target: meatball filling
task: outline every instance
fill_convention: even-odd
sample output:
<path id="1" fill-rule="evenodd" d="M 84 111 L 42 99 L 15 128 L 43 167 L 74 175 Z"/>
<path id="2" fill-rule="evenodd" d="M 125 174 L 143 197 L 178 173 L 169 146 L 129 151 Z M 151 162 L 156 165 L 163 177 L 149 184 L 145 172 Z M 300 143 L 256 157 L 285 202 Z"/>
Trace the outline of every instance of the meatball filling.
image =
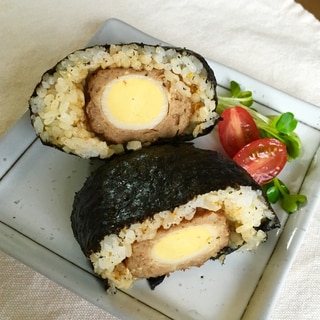
<path id="1" fill-rule="evenodd" d="M 199 215 L 197 211 L 196 216 L 190 221 L 183 221 L 178 225 L 172 227 L 168 230 L 161 228 L 158 231 L 156 236 L 152 239 L 139 242 L 135 242 L 132 246 L 132 255 L 126 259 L 125 264 L 135 278 L 145 278 L 156 277 L 163 274 L 168 274 L 173 271 L 187 269 L 191 265 L 196 266 L 200 266 L 209 259 L 217 255 L 222 249 L 228 245 L 229 239 L 229 228 L 226 219 L 223 215 L 209 212 L 204 215 Z"/>
<path id="2" fill-rule="evenodd" d="M 99 70 L 91 76 L 88 82 L 88 102 L 86 107 L 86 111 L 90 125 L 93 131 L 102 135 L 105 139 L 114 143 L 123 143 L 135 140 L 142 143 L 155 141 L 160 138 L 171 138 L 185 131 L 189 125 L 193 110 L 190 98 L 190 88 L 185 87 L 185 95 L 175 89 L 176 82 L 167 80 L 165 72 L 160 70 L 142 71 L 138 71 L 131 69 L 115 68 L 117 69 Z"/>

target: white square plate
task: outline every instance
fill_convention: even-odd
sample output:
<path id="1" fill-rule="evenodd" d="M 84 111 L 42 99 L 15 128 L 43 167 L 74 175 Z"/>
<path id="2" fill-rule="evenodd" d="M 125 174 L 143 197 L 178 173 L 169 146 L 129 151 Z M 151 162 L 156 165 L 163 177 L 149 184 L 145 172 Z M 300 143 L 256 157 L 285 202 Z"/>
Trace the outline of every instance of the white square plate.
<path id="1" fill-rule="evenodd" d="M 154 290 L 150 290 L 145 280 L 138 280 L 129 291 L 118 291 L 115 296 L 106 295 L 103 287 L 96 277 L 92 275 L 91 268 L 75 240 L 70 225 L 70 216 L 74 193 L 79 190 L 92 169 L 92 164 L 88 161 L 42 145 L 35 135 L 27 113 L 0 142 L 0 249 L 25 263 L 105 310 L 122 319 L 232 319 L 268 319 L 283 279 L 291 264 L 316 207 L 319 202 L 319 185 L 320 167 L 316 159 L 319 155 L 320 127 L 320 109 L 298 100 L 215 62 L 208 61 L 215 73 L 219 86 L 219 90 L 229 86 L 230 80 L 235 80 L 244 88 L 252 91 L 256 102 L 255 107 L 266 113 L 292 111 L 299 120 L 297 131 L 301 138 L 303 145 L 303 154 L 299 159 L 287 165 L 280 176 L 293 192 L 300 192 L 307 195 L 309 203 L 298 212 L 288 217 L 278 206 L 274 206 L 284 227 L 270 232 L 268 241 L 260 246 L 256 252 L 236 252 L 228 256 L 223 266 L 217 261 L 208 261 L 204 266 L 173 274 Z M 116 43 L 141 42 L 151 44 L 165 44 L 116 19 L 112 19 L 105 22 L 88 45 Z M 213 148 L 216 144 L 216 134 L 212 133 L 197 140 L 196 146 Z"/>

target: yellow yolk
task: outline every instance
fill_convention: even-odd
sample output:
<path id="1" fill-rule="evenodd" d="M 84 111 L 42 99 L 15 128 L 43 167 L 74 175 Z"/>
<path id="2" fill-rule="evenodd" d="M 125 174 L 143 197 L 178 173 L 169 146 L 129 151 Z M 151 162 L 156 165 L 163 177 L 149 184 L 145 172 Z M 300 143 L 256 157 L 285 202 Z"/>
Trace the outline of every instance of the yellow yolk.
<path id="1" fill-rule="evenodd" d="M 160 83 L 152 78 L 138 75 L 127 75 L 114 80 L 109 83 L 104 90 L 102 97 L 102 104 L 103 112 L 111 123 L 117 127 L 123 129 L 131 129 L 135 130 L 144 129 L 152 129 L 164 119 L 168 111 L 168 102 L 164 89 Z"/>
<path id="2" fill-rule="evenodd" d="M 156 260 L 165 263 L 177 263 L 191 258 L 195 256 L 200 253 L 204 252 L 209 249 L 210 245 L 212 242 L 212 232 L 210 226 L 203 225 L 201 226 L 192 226 L 172 232 L 167 235 L 163 236 L 154 246 L 152 250 L 152 254 Z"/>

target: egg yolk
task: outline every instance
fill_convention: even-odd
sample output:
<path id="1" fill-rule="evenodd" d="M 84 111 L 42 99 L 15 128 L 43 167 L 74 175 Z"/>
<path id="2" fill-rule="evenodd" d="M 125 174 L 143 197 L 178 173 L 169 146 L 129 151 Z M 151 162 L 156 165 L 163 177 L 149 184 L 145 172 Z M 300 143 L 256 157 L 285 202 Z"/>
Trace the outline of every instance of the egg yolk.
<path id="1" fill-rule="evenodd" d="M 104 90 L 102 97 L 102 108 L 104 113 L 110 122 L 117 127 L 123 129 L 152 129 L 164 119 L 168 111 L 168 101 L 163 87 L 161 83 L 149 77 L 137 75 L 130 75 L 117 78 L 109 83 Z"/>
<path id="2" fill-rule="evenodd" d="M 167 235 L 163 236 L 154 246 L 152 250 L 155 259 L 164 263 L 175 263 L 180 262 L 193 257 L 200 253 L 204 252 L 209 249 L 212 242 L 212 232 L 209 226 L 201 225 L 203 226 L 192 226 L 172 232 Z"/>

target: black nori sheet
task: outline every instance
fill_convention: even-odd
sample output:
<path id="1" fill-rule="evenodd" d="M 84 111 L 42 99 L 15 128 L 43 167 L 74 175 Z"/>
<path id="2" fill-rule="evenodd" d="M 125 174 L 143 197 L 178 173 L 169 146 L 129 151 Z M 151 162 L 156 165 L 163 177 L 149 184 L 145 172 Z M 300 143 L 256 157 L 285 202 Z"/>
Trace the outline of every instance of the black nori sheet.
<path id="1" fill-rule="evenodd" d="M 153 146 L 108 160 L 89 177 L 82 188 L 75 196 L 71 218 L 73 232 L 82 249 L 86 255 L 99 250 L 99 243 L 105 235 L 117 233 L 125 226 L 129 226 L 134 223 L 143 221 L 158 212 L 166 210 L 170 210 L 191 200 L 197 195 L 229 187 L 250 186 L 255 190 L 261 188 L 247 172 L 230 159 L 225 157 L 214 151 L 197 149 L 190 142 L 173 145 L 166 144 Z M 270 229 L 276 227 L 279 222 L 275 215 L 273 220 L 264 223 L 264 229 Z"/>

